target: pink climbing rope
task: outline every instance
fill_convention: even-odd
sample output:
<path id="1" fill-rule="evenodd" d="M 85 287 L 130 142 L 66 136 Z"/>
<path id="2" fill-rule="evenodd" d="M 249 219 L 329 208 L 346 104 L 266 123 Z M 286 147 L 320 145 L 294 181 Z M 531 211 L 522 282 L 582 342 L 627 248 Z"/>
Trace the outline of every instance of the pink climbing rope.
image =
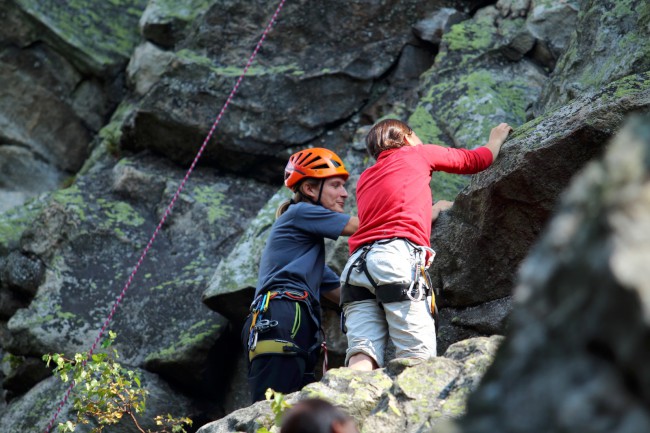
<path id="1" fill-rule="evenodd" d="M 160 230 L 169 216 L 174 205 L 184 188 L 186 183 L 203 153 L 224 113 L 237 91 L 245 75 L 252 64 L 265 39 L 275 23 L 280 12 L 286 0 L 281 0 L 278 5 L 272 17 L 263 32 L 257 44 L 249 58 L 243 71 L 237 80 L 227 99 L 217 116 L 189 168 L 164 213 L 126 282 L 118 297 L 116 299 L 109 314 L 103 324 L 95 340 L 88 353 L 87 357 L 82 364 L 82 368 L 85 367 L 88 361 L 92 356 L 95 350 L 131 284 L 140 267 L 154 242 Z M 50 420 L 44 433 L 50 433 L 59 414 L 67 402 L 75 384 L 74 379 L 70 384 L 63 398 L 60 402 L 55 413 Z"/>

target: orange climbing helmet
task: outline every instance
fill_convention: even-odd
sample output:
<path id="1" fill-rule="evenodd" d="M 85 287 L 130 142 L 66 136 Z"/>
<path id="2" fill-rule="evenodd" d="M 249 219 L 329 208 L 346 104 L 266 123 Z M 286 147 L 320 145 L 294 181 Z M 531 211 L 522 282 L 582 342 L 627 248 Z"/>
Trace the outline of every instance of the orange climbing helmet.
<path id="1" fill-rule="evenodd" d="M 294 191 L 301 181 L 306 178 L 327 178 L 337 176 L 342 176 L 346 181 L 349 175 L 341 159 L 333 152 L 324 148 L 312 148 L 299 151 L 295 153 L 290 157 L 285 169 L 285 173 L 284 177 L 286 186 Z"/>

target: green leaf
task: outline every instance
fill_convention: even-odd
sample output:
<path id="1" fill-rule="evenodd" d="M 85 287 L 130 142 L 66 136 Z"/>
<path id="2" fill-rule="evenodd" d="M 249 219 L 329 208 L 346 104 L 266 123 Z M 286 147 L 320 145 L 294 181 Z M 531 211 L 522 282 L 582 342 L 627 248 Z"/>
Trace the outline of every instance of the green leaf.
<path id="1" fill-rule="evenodd" d="M 58 425 L 59 433 L 73 433 L 78 424 L 86 425 L 91 424 L 96 425 L 89 433 L 106 433 L 105 427 L 117 423 L 122 419 L 131 421 L 138 425 L 139 421 L 132 416 L 145 412 L 148 391 L 142 388 L 141 380 L 136 371 L 124 368 L 117 360 L 118 354 L 114 348 L 111 353 L 77 354 L 71 359 L 67 359 L 61 354 L 43 355 L 43 360 L 47 363 L 53 362 L 57 365 L 53 372 L 65 383 L 71 379 L 79 385 L 72 396 L 73 407 L 76 412 L 76 423 L 70 422 Z M 159 417 L 163 427 L 159 433 L 186 433 L 183 425 L 192 425 L 190 418 L 174 419 L 168 414 L 166 419 Z M 116 338 L 116 334 L 110 330 L 108 337 L 102 345 L 103 349 L 110 346 Z"/>

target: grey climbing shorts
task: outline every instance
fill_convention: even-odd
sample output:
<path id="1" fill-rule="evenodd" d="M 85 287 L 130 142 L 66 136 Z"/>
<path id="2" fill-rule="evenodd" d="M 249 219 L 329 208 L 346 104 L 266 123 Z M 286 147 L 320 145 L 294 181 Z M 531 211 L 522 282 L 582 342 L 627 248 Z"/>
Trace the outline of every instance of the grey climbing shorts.
<path id="1" fill-rule="evenodd" d="M 434 320 L 429 311 L 428 302 L 418 302 L 406 301 L 384 304 L 382 309 L 376 300 L 371 299 L 348 303 L 343 308 L 346 319 L 348 347 L 346 351 L 345 365 L 348 365 L 350 357 L 361 352 L 374 359 L 380 367 L 386 366 L 384 357 L 387 343 L 389 336 L 394 345 L 397 358 L 413 358 L 425 360 L 436 356 L 436 333 Z"/>
<path id="2" fill-rule="evenodd" d="M 430 303 L 423 291 L 419 295 L 407 300 L 379 303 L 377 299 L 365 299 L 344 303 L 343 310 L 347 331 L 348 346 L 345 363 L 348 365 L 350 357 L 358 353 L 363 353 L 373 358 L 380 367 L 385 365 L 384 354 L 389 337 L 396 348 L 396 356 L 400 358 L 409 358 L 428 359 L 436 356 L 436 338 L 435 323 L 430 310 Z M 389 242 L 375 243 L 366 256 L 366 269 L 379 289 L 383 286 L 402 283 L 408 284 L 422 276 L 415 273 L 416 265 L 426 267 L 426 259 L 431 258 L 435 253 L 427 248 L 415 246 L 403 239 L 396 239 Z M 360 248 L 349 259 L 341 275 L 341 285 L 349 284 L 367 289 L 372 295 L 376 295 L 376 290 L 360 266 L 353 267 L 363 252 Z"/>

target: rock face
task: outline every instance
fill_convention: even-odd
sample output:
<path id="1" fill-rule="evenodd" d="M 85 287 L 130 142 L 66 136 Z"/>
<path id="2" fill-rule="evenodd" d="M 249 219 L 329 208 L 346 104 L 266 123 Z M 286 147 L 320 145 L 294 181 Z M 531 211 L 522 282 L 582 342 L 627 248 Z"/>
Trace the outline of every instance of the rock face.
<path id="1" fill-rule="evenodd" d="M 89 154 L 88 146 L 92 138 L 105 123 L 125 93 L 123 89 L 123 69 L 139 37 L 136 26 L 146 0 L 130 0 L 122 2 L 93 2 L 92 8 L 89 4 L 74 2 L 14 0 L 1 0 L 0 8 L 4 24 L 0 32 L 0 80 L 3 84 L 3 96 L 0 101 L 0 166 L 3 174 L 0 180 L 0 212 L 22 204 L 35 195 L 61 187 L 66 179 L 78 172 Z"/>
<path id="2" fill-rule="evenodd" d="M 183 175 L 181 171 L 155 158 L 136 157 L 123 159 L 111 168 L 99 167 L 78 178 L 75 185 L 54 194 L 22 236 L 20 256 L 10 255 L 4 268 L 18 272 L 18 266 L 11 267 L 13 261 L 22 260 L 24 273 L 2 280 L 11 290 L 32 293 L 29 308 L 17 310 L 6 325 L 9 337 L 3 344 L 12 354 L 38 357 L 42 353 L 62 352 L 69 353 L 82 352 L 92 344 L 98 332 L 95 324 L 102 322 L 114 306 L 132 267 L 155 229 L 155 225 L 165 210 L 166 200 L 177 187 L 174 181 Z M 123 362 L 159 373 L 178 386 L 203 389 L 207 394 L 216 395 L 204 379 L 215 374 L 226 361 L 212 359 L 209 354 L 229 328 L 226 319 L 211 312 L 200 303 L 201 292 L 221 255 L 213 246 L 221 245 L 224 250 L 232 247 L 232 240 L 238 237 L 250 217 L 250 202 L 266 201 L 270 188 L 257 182 L 216 176 L 199 171 L 179 199 L 173 212 L 160 232 L 155 251 L 142 264 L 140 272 L 110 327 L 122 337 L 116 346 Z M 225 205 L 225 196 L 241 198 Z M 179 367 L 186 371 L 179 375 Z"/>
<path id="3" fill-rule="evenodd" d="M 581 95 L 598 91 L 602 84 L 612 82 L 637 72 L 650 70 L 650 28 L 646 25 L 650 20 L 650 4 L 642 0 L 603 0 L 587 0 L 582 2 L 578 26 L 574 37 L 570 42 L 551 79 L 546 84 L 538 105 L 537 113 L 556 108 Z"/>
<path id="4" fill-rule="evenodd" d="M 331 0 L 315 6 L 306 1 L 285 4 L 273 38 L 269 38 L 239 92 L 237 101 L 225 114 L 215 144 L 207 149 L 203 159 L 227 170 L 264 179 L 276 179 L 288 155 L 286 149 L 312 142 L 325 133 L 328 125 L 346 122 L 359 112 L 372 96 L 373 84 L 390 71 L 404 46 L 410 39 L 410 26 L 422 18 L 426 10 L 434 10 L 445 3 L 441 0 L 389 2 L 358 4 L 336 0 Z M 199 18 L 182 41 L 160 80 L 153 85 L 124 127 L 123 147 L 134 149 L 152 149 L 180 162 L 187 162 L 195 153 L 194 143 L 199 142 L 214 120 L 215 111 L 223 102 L 243 68 L 259 35 L 242 29 L 255 29 L 268 20 L 271 11 L 254 2 L 229 1 L 212 4 Z"/>
<path id="5" fill-rule="evenodd" d="M 434 247 L 443 253 L 437 256 L 433 272 L 443 290 L 443 298 L 452 306 L 476 305 L 479 301 L 500 299 L 510 294 L 515 276 L 516 266 L 525 256 L 530 246 L 537 238 L 555 204 L 556 199 L 571 177 L 589 160 L 599 155 L 611 135 L 619 128 L 627 114 L 648 108 L 650 101 L 649 73 L 642 73 L 613 83 L 591 96 L 580 98 L 524 126 L 505 144 L 497 161 L 489 170 L 475 176 L 471 185 L 457 196 L 453 209 L 435 224 Z M 482 262 L 486 267 L 480 270 L 475 266 Z"/>
<path id="6" fill-rule="evenodd" d="M 420 364 L 405 360 L 392 360 L 385 369 L 362 373 L 345 368 L 330 370 L 320 382 L 308 385 L 301 391 L 286 396 L 290 404 L 305 398 L 321 398 L 345 408 L 350 415 L 354 417 L 360 431 L 374 431 L 380 433 L 430 431 L 431 428 L 463 414 L 467 395 L 477 386 L 480 379 L 489 365 L 501 340 L 499 336 L 469 339 L 449 347 L 444 356 Z M 271 428 L 274 424 L 274 418 L 268 402 L 259 402 L 250 407 L 236 411 L 220 420 L 205 425 L 197 432 L 204 433 L 246 432 L 254 433 L 261 427 Z"/>
<path id="7" fill-rule="evenodd" d="M 603 159 L 588 165 L 572 182 L 544 234 L 522 266 L 519 283 L 515 291 L 515 305 L 510 331 L 495 361 L 478 390 L 470 399 L 467 416 L 462 423 L 462 432 L 555 432 L 566 431 L 621 432 L 646 431 L 650 426 L 650 415 L 648 411 L 650 371 L 648 304 L 650 289 L 647 277 L 647 264 L 650 257 L 650 116 L 633 119 L 611 143 Z"/>
<path id="8" fill-rule="evenodd" d="M 280 189 L 286 156 L 301 147 L 328 147 L 341 154 L 350 172 L 348 212 L 355 213 L 354 190 L 357 177 L 369 164 L 363 141 L 371 124 L 387 116 L 406 120 L 424 140 L 467 149 L 484 143 L 492 127 L 505 120 L 517 129 L 492 167 L 473 178 L 433 173 L 433 197 L 456 202 L 434 225 L 432 243 L 437 254 L 431 274 L 442 295 L 438 349 L 446 355 L 423 365 L 407 365 L 395 360 L 388 369 L 361 377 L 337 368 L 291 400 L 315 394 L 349 406 L 364 431 L 447 431 L 449 419 L 462 415 L 465 399 L 489 364 L 500 334 L 511 335 L 461 427 L 474 431 L 518 430 L 524 415 L 538 431 L 554 431 L 547 423 L 556 417 L 576 432 L 581 419 L 602 420 L 602 431 L 642 431 L 646 424 L 645 320 L 638 307 L 644 285 L 634 268 L 645 261 L 643 220 L 645 157 L 630 138 L 619 162 L 611 155 L 596 169 L 565 199 L 582 209 L 580 218 L 557 206 L 561 193 L 590 160 L 598 159 L 630 114 L 650 111 L 649 8 L 647 1 L 544 0 L 308 1 L 287 2 L 189 179 L 183 177 L 277 5 L 256 0 L 184 0 L 56 1 L 0 0 L 0 314 L 0 432 L 26 431 L 48 419 L 61 392 L 39 360 L 45 352 L 86 352 L 105 323 L 119 335 L 115 345 L 124 363 L 144 374 L 156 397 L 155 411 L 195 417 L 195 428 L 222 417 L 202 431 L 253 431 L 272 416 L 267 402 L 247 407 L 246 368 L 238 334 L 256 283 L 258 258 L 276 208 L 288 191 Z M 558 376 L 568 394 L 534 412 L 517 411 L 525 395 L 547 395 L 565 353 L 572 356 L 569 368 Z M 340 367 L 345 347 L 335 307 L 323 313 L 332 367 Z M 327 243 L 329 265 L 339 272 L 347 259 L 347 241 Z M 615 333 L 630 326 L 617 321 L 610 304 L 624 310 L 635 330 L 624 339 Z M 614 416 L 595 414 L 590 402 L 604 402 L 626 421 L 614 426 Z M 555 234 L 535 250 L 518 282 L 517 270 L 544 231 Z M 157 235 L 133 280 L 129 279 L 153 233 Z M 184 186 L 164 224 L 158 226 L 181 182 Z M 598 285 L 597 298 L 568 289 Z M 553 320 L 581 316 L 580 327 Z M 558 210 L 565 217 L 546 230 L 548 221 Z M 576 225 L 583 216 L 588 231 L 584 240 Z M 561 260 L 582 260 L 574 273 Z M 531 368 L 546 353 L 545 371 Z M 592 365 L 601 375 L 581 377 Z M 513 309 L 512 294 L 517 284 L 518 303 Z M 583 246 L 593 246 L 595 251 L 580 256 Z M 130 431 L 122 425 L 111 432 Z"/>

